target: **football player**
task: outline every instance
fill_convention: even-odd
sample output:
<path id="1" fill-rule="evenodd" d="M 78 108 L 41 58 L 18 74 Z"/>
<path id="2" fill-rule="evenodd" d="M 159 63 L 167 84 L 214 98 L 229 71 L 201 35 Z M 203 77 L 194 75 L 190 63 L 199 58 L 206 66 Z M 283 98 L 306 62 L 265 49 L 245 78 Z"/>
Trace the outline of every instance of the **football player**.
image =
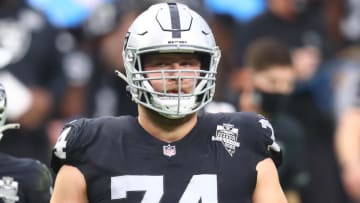
<path id="1" fill-rule="evenodd" d="M 50 172 L 46 166 L 40 162 L 36 160 L 25 158 L 16 158 L 6 154 L 0 153 L 0 202 L 9 203 L 45 203 L 49 202 L 51 196 L 53 180 Z M 3 132 L 9 129 L 17 129 L 21 126 L 18 124 L 5 124 L 6 118 L 6 109 L 7 103 L 5 90 L 2 84 L 0 82 L 0 139 L 2 138 Z"/>
<path id="2" fill-rule="evenodd" d="M 241 202 L 268 203 L 283 203 L 287 202 L 279 183 L 276 165 L 280 163 L 280 149 L 275 141 L 273 129 L 267 119 L 260 115 L 242 112 L 236 113 L 201 114 L 196 113 L 213 99 L 217 66 L 220 59 L 220 51 L 215 42 L 213 34 L 205 20 L 197 13 L 185 5 L 178 3 L 160 3 L 152 6 L 137 17 L 128 30 L 124 44 L 123 55 L 126 74 L 118 73 L 128 84 L 128 89 L 133 99 L 138 105 L 138 116 L 103 117 L 92 119 L 81 119 L 71 122 L 65 126 L 53 150 L 52 167 L 57 174 L 51 203 L 75 202 L 79 203 L 90 202 L 100 202 L 193 203 L 237 203 Z"/>

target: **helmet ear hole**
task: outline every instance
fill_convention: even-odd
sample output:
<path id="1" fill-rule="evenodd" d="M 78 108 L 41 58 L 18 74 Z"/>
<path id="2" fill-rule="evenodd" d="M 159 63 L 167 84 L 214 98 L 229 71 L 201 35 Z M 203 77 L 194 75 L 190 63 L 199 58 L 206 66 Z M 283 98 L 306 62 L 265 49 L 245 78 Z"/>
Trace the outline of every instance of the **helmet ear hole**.
<path id="1" fill-rule="evenodd" d="M 209 71 L 210 66 L 211 56 L 210 57 L 209 53 L 205 53 L 197 52 L 196 55 L 198 55 L 199 58 L 201 63 L 201 70 L 208 71 Z"/>

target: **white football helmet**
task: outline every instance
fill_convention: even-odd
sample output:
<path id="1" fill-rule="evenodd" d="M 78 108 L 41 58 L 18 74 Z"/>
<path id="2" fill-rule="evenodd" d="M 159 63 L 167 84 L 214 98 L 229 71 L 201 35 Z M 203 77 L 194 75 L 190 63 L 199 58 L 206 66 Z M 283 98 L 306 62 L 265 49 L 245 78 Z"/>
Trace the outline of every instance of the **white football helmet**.
<path id="1" fill-rule="evenodd" d="M 219 49 L 216 43 L 212 32 L 205 20 L 197 13 L 184 4 L 176 3 L 159 3 L 152 6 L 137 17 L 128 30 L 124 44 L 123 56 L 126 75 L 117 71 L 118 75 L 128 83 L 128 90 L 135 102 L 153 110 L 168 118 L 174 119 L 181 118 L 197 111 L 211 101 L 214 95 L 217 69 L 221 54 Z M 161 78 L 150 78 L 145 75 L 150 71 L 144 71 L 142 61 L 142 56 L 149 53 L 193 53 L 201 56 L 201 70 L 162 70 L 156 71 L 161 74 Z M 151 80 L 160 79 L 164 81 L 170 79 L 177 80 L 180 85 L 183 78 L 189 79 L 193 79 L 195 83 L 191 93 L 181 93 L 180 88 L 177 94 L 168 93 L 166 87 L 161 91 L 155 91 L 150 82 Z M 192 71 L 194 76 L 188 77 L 181 76 L 181 73 Z M 179 75 L 174 78 L 167 75 Z M 179 74 L 167 74 L 171 72 L 176 72 Z"/>
<path id="2" fill-rule="evenodd" d="M 20 124 L 14 123 L 16 124 L 9 124 L 5 125 L 6 119 L 6 115 L 7 99 L 5 90 L 4 86 L 0 83 L 0 141 L 3 136 L 2 132 L 3 132 L 9 129 L 16 129 L 20 128 Z"/>

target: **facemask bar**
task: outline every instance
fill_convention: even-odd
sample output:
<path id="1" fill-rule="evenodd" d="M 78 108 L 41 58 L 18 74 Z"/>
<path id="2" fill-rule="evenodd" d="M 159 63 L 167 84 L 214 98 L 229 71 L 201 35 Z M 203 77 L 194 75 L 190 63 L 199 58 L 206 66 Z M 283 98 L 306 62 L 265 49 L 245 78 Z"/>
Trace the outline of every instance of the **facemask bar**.
<path id="1" fill-rule="evenodd" d="M 133 73 L 133 77 L 137 77 L 135 76 L 140 75 L 142 77 L 133 79 L 135 84 L 131 86 L 140 90 L 147 91 L 148 93 L 155 94 L 159 96 L 172 96 L 175 94 L 168 93 L 168 89 L 166 85 L 166 80 L 177 80 L 178 86 L 178 92 L 180 96 L 196 96 L 202 94 L 212 88 L 213 86 L 206 87 L 203 89 L 197 91 L 201 91 L 197 93 L 182 93 L 182 80 L 189 79 L 193 80 L 193 84 L 191 89 L 194 91 L 199 83 L 203 80 L 215 81 L 215 72 L 199 70 L 188 70 L 184 69 L 182 70 L 167 70 L 145 71 L 140 71 L 137 73 Z M 152 80 L 162 80 L 163 87 L 163 91 L 155 91 L 151 86 L 150 88 L 146 87 L 146 88 L 140 85 L 136 85 L 137 84 L 148 83 L 150 84 Z M 160 73 L 161 75 L 157 77 L 143 77 L 146 75 L 151 73 Z M 184 76 L 181 74 L 189 72 L 187 73 L 193 73 L 194 76 Z M 175 76 L 170 76 L 166 74 L 170 74 L 179 73 Z M 210 74 L 214 75 L 212 77 L 206 76 Z"/>
<path id="2" fill-rule="evenodd" d="M 133 50 L 128 48 L 124 53 L 124 60 L 126 72 L 126 77 L 123 73 L 117 72 L 118 76 L 128 83 L 130 92 L 134 101 L 146 107 L 158 112 L 168 118 L 180 118 L 197 111 L 208 103 L 211 102 L 215 91 L 215 83 L 217 67 L 220 59 L 220 51 L 217 46 L 212 50 L 194 46 L 179 45 L 175 47 L 173 46 L 165 46 L 151 47 L 144 50 Z M 150 71 L 143 71 L 141 65 L 141 55 L 149 52 L 166 53 L 208 53 L 210 57 L 209 67 L 206 67 L 207 70 L 160 70 L 156 72 L 162 73 L 160 78 L 146 78 L 146 74 Z M 167 88 L 163 87 L 163 92 L 158 92 L 154 90 L 149 82 L 150 80 L 159 79 L 165 81 L 168 79 L 174 79 L 178 80 L 179 88 L 181 88 L 181 79 L 192 79 L 197 81 L 192 89 L 192 93 L 184 94 L 181 93 L 181 89 L 178 90 L 178 94 L 170 94 L 166 92 Z M 177 100 L 177 106 L 176 111 L 172 110 L 168 110 L 154 104 L 154 98 L 163 98 L 166 97 Z M 199 76 L 181 76 L 181 72 L 186 72 L 190 71 Z M 185 108 L 181 108 L 184 101 L 189 101 L 191 97 L 193 104 L 189 103 L 189 107 Z M 165 74 L 171 72 L 178 72 L 177 76 L 168 76 Z"/>

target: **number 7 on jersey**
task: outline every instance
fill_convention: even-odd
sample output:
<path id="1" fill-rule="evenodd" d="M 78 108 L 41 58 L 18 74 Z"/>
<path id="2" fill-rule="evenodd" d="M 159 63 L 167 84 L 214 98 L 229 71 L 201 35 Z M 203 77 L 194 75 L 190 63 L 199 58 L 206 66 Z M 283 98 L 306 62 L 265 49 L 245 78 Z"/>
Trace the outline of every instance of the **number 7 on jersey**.
<path id="1" fill-rule="evenodd" d="M 145 191 L 145 193 L 141 203 L 159 203 L 163 195 L 164 190 L 163 183 L 163 176 L 136 175 L 126 175 L 122 176 L 111 177 L 111 200 L 119 199 L 123 199 L 127 197 L 127 192 L 134 191 Z M 212 174 L 201 174 L 199 175 L 193 175 L 184 192 L 179 201 L 179 203 L 197 203 L 201 200 L 202 203 L 218 203 L 217 190 L 217 179 L 216 175 Z"/>

